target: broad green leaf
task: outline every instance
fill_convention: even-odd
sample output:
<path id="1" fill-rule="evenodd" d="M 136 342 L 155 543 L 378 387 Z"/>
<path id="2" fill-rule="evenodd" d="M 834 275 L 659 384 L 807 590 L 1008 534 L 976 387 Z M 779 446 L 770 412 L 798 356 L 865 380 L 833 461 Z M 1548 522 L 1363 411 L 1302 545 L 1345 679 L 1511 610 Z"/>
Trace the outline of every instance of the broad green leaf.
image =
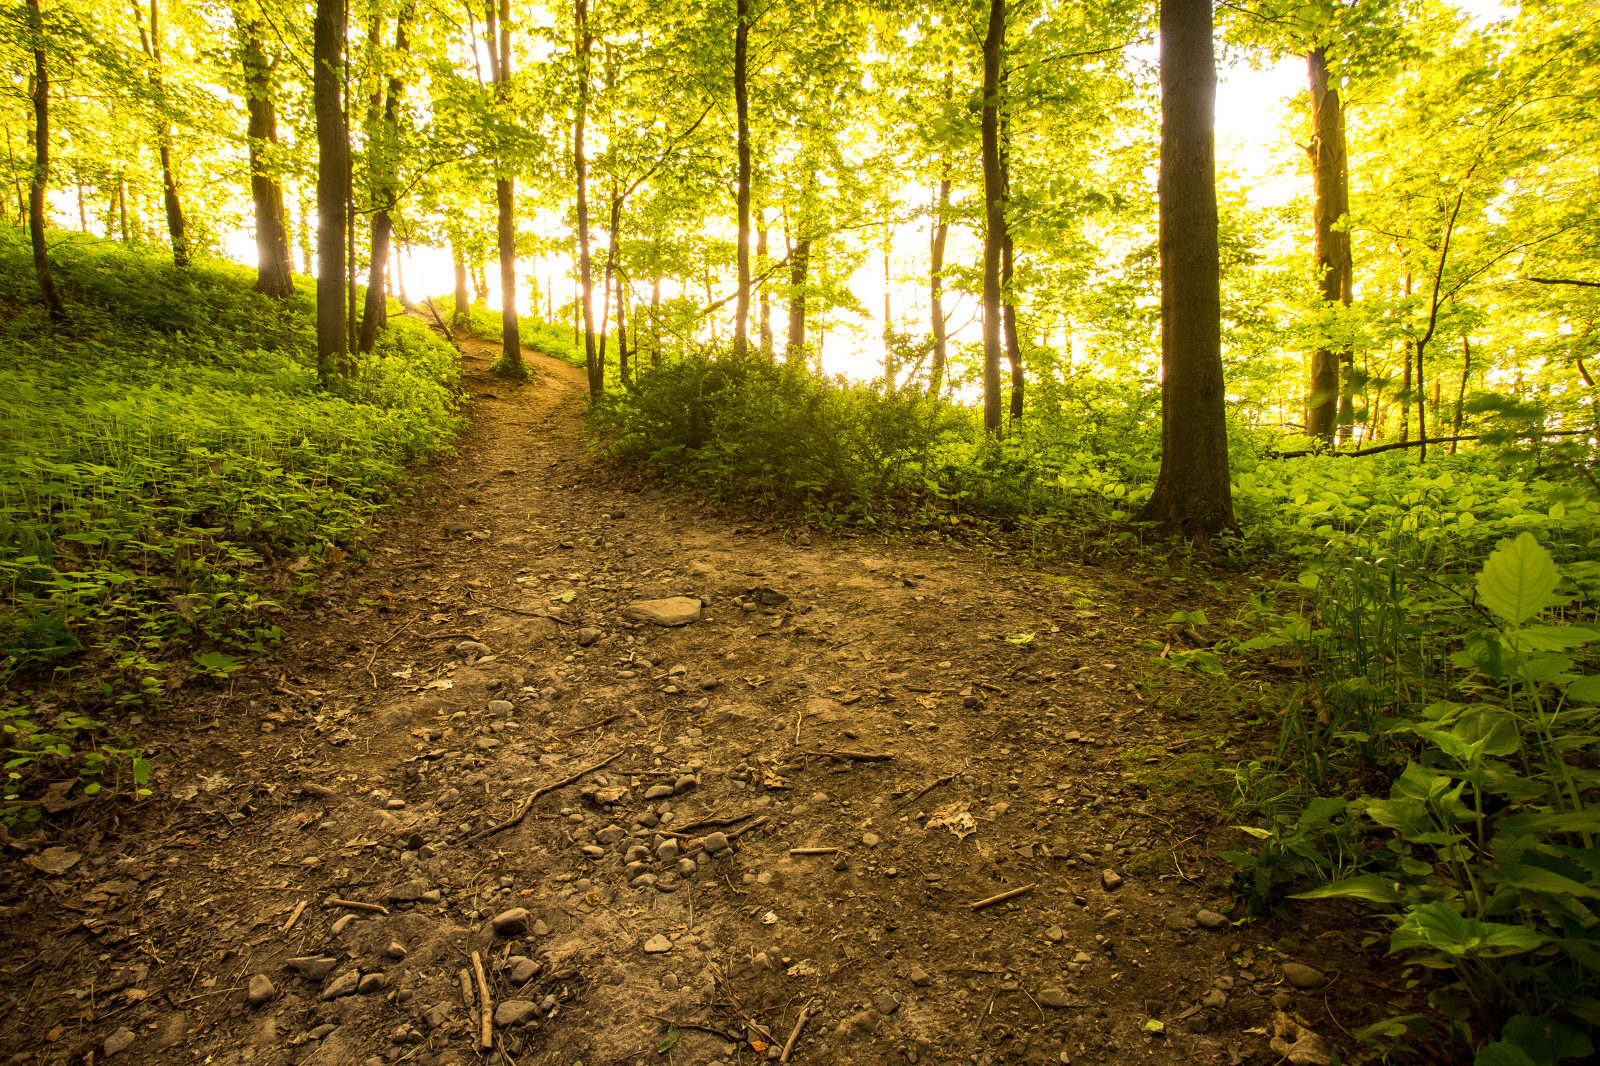
<path id="1" fill-rule="evenodd" d="M 1475 956 L 1489 958 L 1526 953 L 1546 944 L 1546 938 L 1524 926 L 1485 922 L 1463 916 L 1447 903 L 1429 903 L 1414 908 L 1391 936 L 1390 953 L 1415 949 L 1430 949 L 1455 957 Z"/>
<path id="2" fill-rule="evenodd" d="M 1306 892 L 1294 894 L 1289 898 L 1302 899 L 1355 898 L 1374 903 L 1391 903 L 1400 902 L 1402 897 L 1393 884 L 1376 874 L 1367 874 L 1334 882 Z"/>
<path id="3" fill-rule="evenodd" d="M 1576 704 L 1595 705 L 1600 704 L 1600 674 L 1591 674 L 1579 678 L 1566 686 L 1565 694 L 1568 701 Z"/>
<path id="4" fill-rule="evenodd" d="M 1491 554 L 1476 582 L 1480 598 L 1491 611 L 1514 626 L 1519 626 L 1533 617 L 1550 604 L 1559 580 L 1555 564 L 1549 553 L 1530 532 L 1524 531 L 1514 539 L 1504 542 Z"/>

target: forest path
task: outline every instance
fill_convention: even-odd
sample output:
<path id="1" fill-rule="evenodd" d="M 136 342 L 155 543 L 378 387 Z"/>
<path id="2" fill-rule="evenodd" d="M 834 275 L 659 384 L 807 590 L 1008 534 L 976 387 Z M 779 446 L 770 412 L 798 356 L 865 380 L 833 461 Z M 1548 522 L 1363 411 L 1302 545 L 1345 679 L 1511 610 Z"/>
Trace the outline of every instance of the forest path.
<path id="1" fill-rule="evenodd" d="M 0 1040 L 18 1062 L 270 1064 L 463 1063 L 476 1060 L 479 1033 L 459 984 L 477 952 L 496 1004 L 492 1059 L 512 1065 L 754 1062 L 760 1045 L 783 1046 L 803 1010 L 810 1012 L 791 1059 L 799 1063 L 1264 1062 L 1280 975 L 1241 930 L 1197 926 L 1195 915 L 1226 900 L 1225 869 L 1204 858 L 1205 822 L 1163 811 L 1128 770 L 1180 740 L 1180 726 L 1154 708 L 1128 671 L 1150 655 L 1133 647 L 1195 594 L 1148 587 L 1109 567 L 1032 571 L 952 545 L 896 545 L 741 527 L 660 489 L 623 481 L 584 447 L 581 370 L 530 352 L 531 381 L 515 385 L 488 376 L 492 347 L 466 341 L 465 383 L 475 393 L 459 457 L 427 473 L 414 500 L 387 523 L 369 562 L 330 577 L 314 603 L 285 614 L 283 648 L 268 662 L 173 710 L 153 801 L 113 839 L 90 841 L 78 867 L 18 890 Z M 678 596 L 706 601 L 698 620 L 678 628 L 625 622 L 618 611 L 633 600 Z M 609 764 L 535 801 L 519 825 L 476 839 L 541 788 L 608 758 Z M 971 903 L 1028 885 L 1026 894 L 975 911 Z"/>

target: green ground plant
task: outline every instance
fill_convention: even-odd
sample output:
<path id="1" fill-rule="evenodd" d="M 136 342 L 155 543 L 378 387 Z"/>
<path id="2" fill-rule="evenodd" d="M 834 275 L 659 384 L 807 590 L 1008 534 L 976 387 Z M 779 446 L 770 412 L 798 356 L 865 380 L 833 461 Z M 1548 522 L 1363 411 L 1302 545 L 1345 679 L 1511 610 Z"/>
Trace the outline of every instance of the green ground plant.
<path id="1" fill-rule="evenodd" d="M 310 295 L 275 301 L 253 293 L 254 271 L 210 260 L 179 272 L 159 255 L 82 237 L 65 242 L 52 257 L 76 323 L 70 331 L 46 329 L 30 299 L 31 266 L 25 242 L 13 227 L 0 225 L 0 660 L 7 798 L 22 796 L 48 778 L 77 773 L 87 785 L 142 783 L 132 727 L 176 685 L 190 678 L 220 681 L 278 639 L 274 601 L 310 589 L 320 566 L 358 549 L 370 521 L 406 484 L 409 466 L 448 451 L 458 427 L 455 354 L 417 321 L 396 318 L 353 375 L 324 390 L 317 381 Z"/>

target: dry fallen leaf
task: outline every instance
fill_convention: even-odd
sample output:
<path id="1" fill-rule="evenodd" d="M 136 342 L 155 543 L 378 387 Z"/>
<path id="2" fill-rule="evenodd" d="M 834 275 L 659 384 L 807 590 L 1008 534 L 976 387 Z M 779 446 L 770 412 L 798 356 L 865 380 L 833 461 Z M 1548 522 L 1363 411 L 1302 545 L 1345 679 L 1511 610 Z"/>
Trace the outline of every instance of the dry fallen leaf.
<path id="1" fill-rule="evenodd" d="M 50 875 L 59 875 L 68 871 L 82 859 L 82 854 L 67 848 L 58 846 L 48 848 L 39 854 L 25 857 L 24 862 L 41 872 Z"/>

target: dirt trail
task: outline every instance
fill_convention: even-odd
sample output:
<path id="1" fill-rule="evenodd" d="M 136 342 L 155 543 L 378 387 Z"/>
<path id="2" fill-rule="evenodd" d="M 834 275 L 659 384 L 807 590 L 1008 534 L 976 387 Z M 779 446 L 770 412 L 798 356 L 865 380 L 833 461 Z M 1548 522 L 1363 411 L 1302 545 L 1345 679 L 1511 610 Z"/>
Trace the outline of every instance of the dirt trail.
<path id="1" fill-rule="evenodd" d="M 900 547 L 739 527 L 659 490 L 622 482 L 583 447 L 580 370 L 534 354 L 525 386 L 489 378 L 486 346 L 469 344 L 465 380 L 476 395 L 460 457 L 429 473 L 416 498 L 386 529 L 370 562 L 327 584 L 320 602 L 287 619 L 281 652 L 247 677 L 174 710 L 153 801 L 115 833 L 76 844 L 85 857 L 62 875 L 5 867 L 2 1062 L 457 1064 L 476 1060 L 479 1031 L 459 984 L 477 952 L 497 1006 L 491 1060 L 510 1064 L 749 1063 L 777 1054 L 805 1012 L 793 1063 L 1272 1062 L 1273 997 L 1331 1036 L 1323 993 L 1290 990 L 1258 931 L 1196 924 L 1227 899 L 1226 871 L 1203 857 L 1207 829 L 1166 812 L 1131 778 L 1127 749 L 1178 744 L 1181 730 L 1137 685 L 1138 650 L 1179 601 L 1110 569 L 1024 570 L 945 544 Z M 674 629 L 623 620 L 622 606 L 665 596 L 704 600 L 699 620 Z M 521 824 L 483 837 L 538 789 L 612 756 L 612 763 L 532 802 Z M 1282 957 L 1322 966 L 1334 947 L 1291 937 L 1271 945 Z M 1029 892 L 975 911 L 973 902 L 1028 886 Z"/>

